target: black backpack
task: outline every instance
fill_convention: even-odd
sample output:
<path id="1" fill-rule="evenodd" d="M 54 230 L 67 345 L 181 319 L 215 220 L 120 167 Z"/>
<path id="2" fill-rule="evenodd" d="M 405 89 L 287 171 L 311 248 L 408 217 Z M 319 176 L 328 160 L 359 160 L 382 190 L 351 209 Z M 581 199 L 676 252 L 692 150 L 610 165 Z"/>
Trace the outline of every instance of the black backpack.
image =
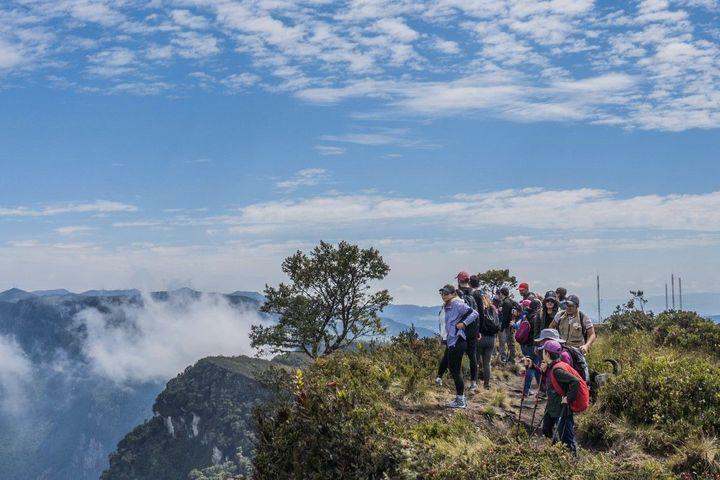
<path id="1" fill-rule="evenodd" d="M 475 300 L 471 294 L 467 294 L 461 289 L 457 289 L 456 291 L 459 298 L 460 298 L 464 301 L 466 305 L 470 306 L 474 311 L 478 311 L 478 306 Z"/>
<path id="2" fill-rule="evenodd" d="M 493 334 L 491 335 L 497 334 L 500 330 L 500 323 L 499 316 L 497 310 L 491 306 L 484 309 L 483 314 L 484 312 L 484 331 L 488 332 L 488 335 Z"/>
<path id="3" fill-rule="evenodd" d="M 590 381 L 589 369 L 587 361 L 584 355 L 578 348 L 570 346 L 563 345 L 563 350 L 568 352 L 572 359 L 572 365 L 575 370 L 586 383 Z"/>
<path id="4" fill-rule="evenodd" d="M 481 327 L 481 333 L 490 336 L 497 334 L 500 330 L 500 322 L 497 310 L 490 303 L 490 306 L 486 308 L 479 308 L 483 305 L 481 297 L 482 293 L 474 290 L 473 295 L 475 301 L 478 306 L 478 311 L 480 315 Z"/>

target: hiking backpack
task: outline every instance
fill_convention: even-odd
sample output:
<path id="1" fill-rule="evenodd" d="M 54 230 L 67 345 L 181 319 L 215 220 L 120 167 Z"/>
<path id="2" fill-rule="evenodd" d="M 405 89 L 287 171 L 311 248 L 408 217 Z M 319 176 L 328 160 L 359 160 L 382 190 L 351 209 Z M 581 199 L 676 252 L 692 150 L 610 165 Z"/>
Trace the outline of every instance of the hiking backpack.
<path id="1" fill-rule="evenodd" d="M 461 289 L 457 289 L 456 291 L 459 298 L 463 300 L 465 304 L 472 308 L 472 310 L 477 311 L 478 311 L 478 307 L 476 302 L 472 295 L 471 294 L 467 294 Z"/>
<path id="2" fill-rule="evenodd" d="M 586 359 L 580 348 L 564 345 L 562 346 L 563 350 L 568 352 L 572 359 L 572 366 L 579 376 L 582 379 L 586 382 L 589 382 L 590 378 L 589 371 L 589 367 Z"/>
<path id="3" fill-rule="evenodd" d="M 532 328 L 530 323 L 527 319 L 523 319 L 521 322 L 519 327 L 515 334 L 515 339 L 519 344 L 524 345 L 528 342 Z"/>
<path id="4" fill-rule="evenodd" d="M 483 313 L 484 315 L 484 329 L 488 332 L 492 332 L 493 335 L 500 331 L 500 322 L 498 313 L 496 309 L 492 306 L 484 309 Z"/>
<path id="5" fill-rule="evenodd" d="M 483 295 L 479 290 L 474 290 L 472 295 L 478 307 L 479 316 L 479 320 L 481 327 L 480 331 L 485 333 L 485 335 L 492 336 L 497 334 L 500 329 L 500 322 L 498 313 L 490 301 L 488 308 L 484 307 L 483 299 Z"/>
<path id="6" fill-rule="evenodd" d="M 586 410 L 589 405 L 590 398 L 588 386 L 585 380 L 581 378 L 574 368 L 562 361 L 558 361 L 553 365 L 550 376 L 551 383 L 556 392 L 562 396 L 567 394 L 560 384 L 556 377 L 554 370 L 561 369 L 577 378 L 580 384 L 576 398 L 571 402 L 569 402 L 569 408 L 574 413 L 580 413 Z"/>

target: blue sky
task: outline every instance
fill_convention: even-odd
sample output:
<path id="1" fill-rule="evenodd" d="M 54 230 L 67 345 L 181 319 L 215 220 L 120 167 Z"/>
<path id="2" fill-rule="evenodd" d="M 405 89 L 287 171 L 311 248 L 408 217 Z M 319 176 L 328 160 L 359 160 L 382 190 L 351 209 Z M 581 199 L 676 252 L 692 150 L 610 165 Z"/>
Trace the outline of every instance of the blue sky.
<path id="1" fill-rule="evenodd" d="M 399 302 L 434 303 L 437 286 L 447 282 L 458 269 L 479 270 L 507 265 L 542 291 L 562 284 L 591 299 L 595 274 L 600 273 L 607 296 L 621 297 L 632 287 L 660 294 L 671 270 L 682 274 L 686 291 L 720 291 L 717 268 L 720 263 L 720 34 L 718 1 L 591 2 L 586 0 L 520 1 L 225 1 L 194 0 L 154 1 L 27 0 L 3 2 L 0 13 L 0 288 L 95 288 L 192 286 L 208 290 L 259 289 L 282 278 L 278 267 L 282 257 L 319 241 L 347 239 L 380 248 L 394 269 L 385 283 Z"/>

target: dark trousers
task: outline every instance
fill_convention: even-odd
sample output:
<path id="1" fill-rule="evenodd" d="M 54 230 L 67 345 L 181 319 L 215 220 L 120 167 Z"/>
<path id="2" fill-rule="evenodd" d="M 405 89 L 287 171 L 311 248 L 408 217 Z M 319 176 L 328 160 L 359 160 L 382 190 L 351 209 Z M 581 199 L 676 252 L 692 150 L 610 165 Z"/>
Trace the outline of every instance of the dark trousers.
<path id="1" fill-rule="evenodd" d="M 491 375 L 491 359 L 494 352 L 496 337 L 483 335 L 477 344 L 477 355 L 478 359 L 482 364 L 483 378 L 485 386 L 489 386 Z"/>
<path id="2" fill-rule="evenodd" d="M 543 425 L 542 430 L 545 437 L 553 439 L 554 444 L 556 440 L 553 430 L 557 423 L 557 435 L 560 441 L 564 444 L 574 453 L 576 453 L 577 448 L 574 431 L 574 417 L 571 411 L 568 415 L 561 417 L 552 417 L 547 414 L 544 415 L 543 420 Z"/>
<path id="3" fill-rule="evenodd" d="M 437 377 L 442 378 L 448 369 L 448 352 L 447 345 L 445 340 L 443 340 L 442 343 L 445 347 L 444 351 L 438 366 L 438 370 Z"/>
<path id="4" fill-rule="evenodd" d="M 470 368 L 470 377 L 472 382 L 477 382 L 478 378 L 478 364 L 477 349 L 479 328 L 476 321 L 469 325 L 465 331 L 467 338 L 466 354 L 469 360 Z"/>
<path id="5" fill-rule="evenodd" d="M 467 348 L 467 342 L 462 338 L 458 338 L 455 345 L 447 347 L 448 362 L 448 366 L 454 381 L 457 395 L 464 395 L 464 383 L 461 370 L 462 360 L 463 357 Z"/>

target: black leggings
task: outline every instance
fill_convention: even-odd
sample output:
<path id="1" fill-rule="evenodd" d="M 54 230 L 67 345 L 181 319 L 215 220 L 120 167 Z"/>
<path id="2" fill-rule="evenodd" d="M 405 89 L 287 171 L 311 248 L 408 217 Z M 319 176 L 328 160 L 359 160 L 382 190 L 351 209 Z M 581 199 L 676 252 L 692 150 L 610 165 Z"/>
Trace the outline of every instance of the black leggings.
<path id="1" fill-rule="evenodd" d="M 457 395 L 464 395 L 464 383 L 461 368 L 463 355 L 464 355 L 467 348 L 467 343 L 464 338 L 459 337 L 454 345 L 447 348 L 448 366 L 454 381 Z"/>
<path id="2" fill-rule="evenodd" d="M 444 347 L 443 355 L 439 363 L 437 377 L 442 378 L 448 369 L 448 355 L 447 344 L 445 340 L 441 340 Z"/>
<path id="3" fill-rule="evenodd" d="M 469 360 L 470 368 L 470 377 L 472 382 L 477 382 L 478 378 L 478 364 L 477 349 L 479 328 L 478 327 L 477 322 L 473 322 L 466 328 L 465 332 L 467 337 L 466 354 Z"/>

